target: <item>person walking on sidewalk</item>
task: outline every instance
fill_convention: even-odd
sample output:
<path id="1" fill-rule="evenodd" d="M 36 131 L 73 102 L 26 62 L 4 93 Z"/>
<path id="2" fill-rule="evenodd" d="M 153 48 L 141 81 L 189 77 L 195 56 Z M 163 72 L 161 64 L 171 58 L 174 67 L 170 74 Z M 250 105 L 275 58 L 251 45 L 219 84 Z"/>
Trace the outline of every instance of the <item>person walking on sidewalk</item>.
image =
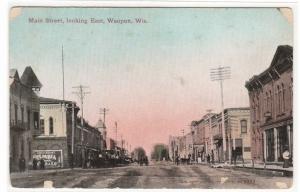
<path id="1" fill-rule="evenodd" d="M 208 153 L 207 158 L 207 163 L 210 163 L 210 155 Z"/>
<path id="2" fill-rule="evenodd" d="M 284 151 L 282 156 L 283 156 L 284 163 L 283 164 L 283 168 L 288 168 L 289 166 L 290 153 L 289 152 L 287 148 L 286 147 L 285 151 Z"/>
<path id="3" fill-rule="evenodd" d="M 26 165 L 26 161 L 23 155 L 22 155 L 19 160 L 19 170 L 20 172 L 24 172 L 25 170 Z"/>
<path id="4" fill-rule="evenodd" d="M 45 169 L 45 162 L 43 158 L 40 160 L 40 169 L 43 170 Z"/>
<path id="5" fill-rule="evenodd" d="M 37 165 L 38 161 L 36 158 L 33 158 L 33 170 L 36 170 L 37 169 Z"/>

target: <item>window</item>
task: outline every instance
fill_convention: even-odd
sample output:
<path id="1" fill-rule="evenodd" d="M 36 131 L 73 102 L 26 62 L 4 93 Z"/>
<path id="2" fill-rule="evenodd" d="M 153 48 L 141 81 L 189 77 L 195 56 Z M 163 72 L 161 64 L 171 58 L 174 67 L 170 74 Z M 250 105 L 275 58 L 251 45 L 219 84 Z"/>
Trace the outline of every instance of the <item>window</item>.
<path id="1" fill-rule="evenodd" d="M 281 112 L 281 104 L 282 106 L 281 99 L 281 90 L 279 84 L 277 87 L 277 95 L 278 99 L 277 97 L 277 103 L 278 109 L 277 114 L 280 114 Z"/>
<path id="2" fill-rule="evenodd" d="M 18 118 L 18 108 L 17 104 L 14 105 L 15 113 L 15 121 L 17 124 Z"/>
<path id="3" fill-rule="evenodd" d="M 270 104 L 269 109 L 270 111 L 273 115 L 273 97 L 272 92 L 270 89 L 269 94 L 270 101 L 269 106 Z"/>
<path id="4" fill-rule="evenodd" d="M 40 119 L 40 124 L 41 134 L 44 134 L 44 130 L 45 126 L 44 123 L 44 119 Z"/>
<path id="5" fill-rule="evenodd" d="M 54 133 L 53 126 L 53 119 L 51 116 L 49 119 L 49 134 L 53 134 Z"/>
<path id="6" fill-rule="evenodd" d="M 21 156 L 24 156 L 24 140 L 22 138 L 21 143 Z"/>
<path id="7" fill-rule="evenodd" d="M 241 133 L 247 133 L 247 120 L 242 120 L 240 121 L 241 127 Z"/>
<path id="8" fill-rule="evenodd" d="M 283 82 L 282 84 L 282 112 L 286 111 L 285 110 L 285 90 Z"/>
<path id="9" fill-rule="evenodd" d="M 31 120 L 30 116 L 31 114 L 30 110 L 27 110 L 27 120 L 28 126 L 27 124 L 27 129 L 30 130 Z"/>
<path id="10" fill-rule="evenodd" d="M 22 105 L 21 110 L 21 120 L 23 126 L 24 120 L 24 107 Z"/>
<path id="11" fill-rule="evenodd" d="M 34 112 L 34 125 L 35 129 L 39 129 L 39 112 Z"/>

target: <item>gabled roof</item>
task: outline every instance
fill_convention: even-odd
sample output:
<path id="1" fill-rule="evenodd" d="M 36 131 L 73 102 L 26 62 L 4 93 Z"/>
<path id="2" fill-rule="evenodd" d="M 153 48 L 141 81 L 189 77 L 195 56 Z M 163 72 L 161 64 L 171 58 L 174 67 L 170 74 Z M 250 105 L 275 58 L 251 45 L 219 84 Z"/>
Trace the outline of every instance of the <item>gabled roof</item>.
<path id="1" fill-rule="evenodd" d="M 41 88 L 42 86 L 42 85 L 35 74 L 30 66 L 27 66 L 24 71 L 21 77 L 21 82 L 25 85 L 32 88 Z"/>
<path id="2" fill-rule="evenodd" d="M 20 81 L 19 75 L 17 70 L 15 69 L 10 69 L 9 74 L 9 82 L 10 86 L 16 79 L 16 81 Z"/>
<path id="3" fill-rule="evenodd" d="M 17 69 L 10 69 L 9 73 L 9 77 L 12 78 L 19 79 L 19 75 Z"/>

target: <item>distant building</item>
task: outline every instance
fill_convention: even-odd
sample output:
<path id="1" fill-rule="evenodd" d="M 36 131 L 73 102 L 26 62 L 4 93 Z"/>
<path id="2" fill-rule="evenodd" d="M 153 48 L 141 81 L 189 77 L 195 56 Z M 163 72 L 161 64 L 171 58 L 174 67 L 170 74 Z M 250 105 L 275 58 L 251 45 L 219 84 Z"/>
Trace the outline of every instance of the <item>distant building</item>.
<path id="1" fill-rule="evenodd" d="M 63 100 L 48 98 L 40 97 L 40 123 L 39 134 L 34 137 L 33 148 L 33 158 L 36 158 L 37 160 L 44 159 L 46 168 L 57 168 L 70 167 L 73 155 L 75 156 L 75 149 L 76 143 L 81 142 L 75 136 L 76 119 L 79 108 L 77 107 L 75 102 Z M 74 138 L 74 142 L 72 146 L 72 136 Z M 74 110 L 71 108 L 74 107 Z"/>
<path id="2" fill-rule="evenodd" d="M 32 135 L 37 133 L 37 130 L 39 130 L 39 117 L 40 113 L 39 102 L 39 98 L 38 94 L 42 85 L 36 76 L 31 67 L 26 67 L 20 79 L 17 69 L 11 69 L 9 74 L 10 92 L 10 101 L 9 105 L 10 109 L 10 113 L 9 117 L 10 119 L 10 171 L 19 171 L 19 159 L 23 157 L 25 160 L 25 169 L 28 169 L 30 164 L 32 160 Z"/>
<path id="3" fill-rule="evenodd" d="M 225 161 L 229 160 L 233 161 L 235 156 L 237 161 L 247 160 L 251 160 L 251 154 L 250 131 L 250 110 L 247 106 L 242 108 L 230 108 L 224 109 L 225 127 L 226 144 L 226 148 Z M 223 134 L 222 136 L 222 112 L 211 117 L 212 134 L 213 140 L 213 148 L 211 149 L 214 154 L 214 160 L 217 161 L 224 162 Z"/>
<path id="4" fill-rule="evenodd" d="M 117 145 L 116 141 L 115 140 L 111 138 L 107 138 L 106 142 L 107 148 L 108 150 L 112 150 L 116 149 Z"/>
<path id="5" fill-rule="evenodd" d="M 100 118 L 96 124 L 95 128 L 99 130 L 101 134 L 101 150 L 105 150 L 107 147 L 106 143 L 107 131 L 106 126 L 102 120 Z"/>
<path id="6" fill-rule="evenodd" d="M 206 156 L 211 153 L 211 151 L 213 147 L 213 141 L 211 129 L 211 117 L 215 115 L 214 113 L 209 113 L 205 115 L 198 121 L 193 121 L 191 124 L 191 131 L 193 134 L 194 146 L 194 150 L 193 155 L 195 160 L 196 160 L 201 157 L 202 161 L 206 161 Z"/>
<path id="7" fill-rule="evenodd" d="M 246 82 L 246 88 L 248 88 L 251 113 L 251 128 L 252 158 L 258 161 L 276 162 L 283 161 L 282 154 L 286 147 L 293 156 L 293 47 L 286 45 L 283 46 L 278 46 L 270 66 L 264 71 L 261 74 L 253 76 L 250 80 Z"/>
<path id="8" fill-rule="evenodd" d="M 81 166 L 82 166 L 83 160 L 83 154 L 86 161 L 90 159 L 95 159 L 100 154 L 101 150 L 102 137 L 100 131 L 96 128 L 90 125 L 89 124 L 88 122 L 83 119 L 83 128 L 81 125 L 81 118 L 78 118 L 77 121 L 75 135 L 75 139 L 76 141 L 80 141 L 75 144 L 75 159 L 76 165 Z M 83 139 L 81 143 L 82 134 L 82 130 L 83 132 Z"/>

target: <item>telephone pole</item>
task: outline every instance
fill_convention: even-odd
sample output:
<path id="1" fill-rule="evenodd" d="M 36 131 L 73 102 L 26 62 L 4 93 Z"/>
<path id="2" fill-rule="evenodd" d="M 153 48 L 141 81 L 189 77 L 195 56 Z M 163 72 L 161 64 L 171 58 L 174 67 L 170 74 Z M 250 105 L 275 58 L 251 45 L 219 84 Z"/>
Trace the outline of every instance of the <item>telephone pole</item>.
<path id="1" fill-rule="evenodd" d="M 84 99 L 87 94 L 90 94 L 90 92 L 83 91 L 88 88 L 90 88 L 87 86 L 86 86 L 81 85 L 72 87 L 78 91 L 71 92 L 79 97 L 81 104 L 81 143 L 82 159 L 82 168 L 85 168 L 85 164 L 86 158 L 84 144 L 84 134 L 83 136 L 84 127 L 83 117 L 84 112 L 83 107 Z"/>
<path id="2" fill-rule="evenodd" d="M 224 163 L 226 160 L 226 136 L 225 127 L 224 110 L 223 92 L 223 81 L 227 79 L 230 79 L 230 73 L 231 75 L 230 67 L 226 67 L 220 66 L 218 68 L 214 68 L 210 69 L 210 74 L 212 82 L 213 81 L 219 81 L 220 85 L 221 97 L 221 101 L 222 119 L 222 130 L 223 144 L 223 148 L 224 154 L 223 152 Z M 230 140 L 229 143 L 230 145 Z M 231 158 L 230 156 L 229 158 Z"/>
<path id="3" fill-rule="evenodd" d="M 115 122 L 115 136 L 116 148 L 117 146 L 117 122 Z"/>
<path id="4" fill-rule="evenodd" d="M 104 108 L 100 108 L 100 114 L 103 114 L 103 122 L 105 126 L 106 115 L 109 110 L 110 109 Z"/>

